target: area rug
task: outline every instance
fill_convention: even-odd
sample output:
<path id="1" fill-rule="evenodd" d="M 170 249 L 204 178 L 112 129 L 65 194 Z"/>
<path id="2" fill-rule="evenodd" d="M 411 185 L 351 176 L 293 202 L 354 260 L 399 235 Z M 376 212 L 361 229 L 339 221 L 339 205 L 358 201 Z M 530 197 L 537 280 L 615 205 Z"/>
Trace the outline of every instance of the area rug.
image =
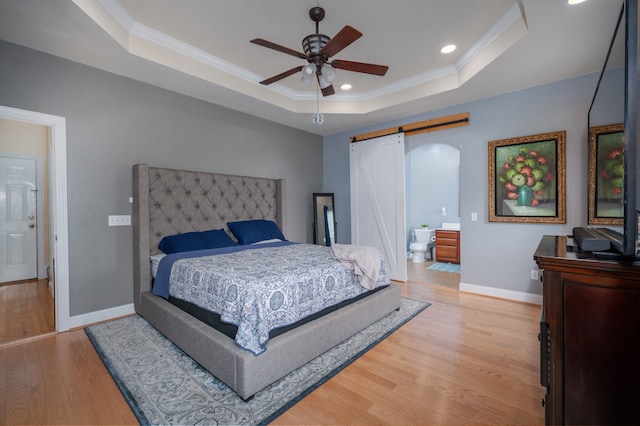
<path id="1" fill-rule="evenodd" d="M 455 264 L 438 262 L 435 263 L 426 269 L 433 270 L 447 272 L 460 273 L 460 264 Z"/>
<path id="2" fill-rule="evenodd" d="M 252 425 L 269 423 L 422 311 L 428 307 L 429 303 L 402 297 L 400 310 L 392 312 L 375 323 L 259 392 L 248 402 L 243 401 L 237 394 L 203 368 L 166 338 L 140 316 L 131 316 L 88 327 L 85 331 L 114 380 L 141 424 L 201 424 Z"/>

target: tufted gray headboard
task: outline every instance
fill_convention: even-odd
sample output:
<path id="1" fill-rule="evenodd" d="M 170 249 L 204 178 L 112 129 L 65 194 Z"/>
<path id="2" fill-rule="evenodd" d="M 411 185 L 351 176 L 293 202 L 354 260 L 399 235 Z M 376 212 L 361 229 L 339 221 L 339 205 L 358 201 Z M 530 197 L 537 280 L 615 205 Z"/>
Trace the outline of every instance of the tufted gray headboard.
<path id="1" fill-rule="evenodd" d="M 226 228 L 226 223 L 232 221 L 255 219 L 263 219 L 274 220 L 286 236 L 284 203 L 285 197 L 285 183 L 283 179 L 274 179 L 238 176 L 150 167 L 144 164 L 135 164 L 133 169 L 134 295 L 134 304 L 139 303 L 140 292 L 151 290 L 151 281 L 149 255 L 160 253 L 156 246 L 164 236 L 187 232 Z"/>

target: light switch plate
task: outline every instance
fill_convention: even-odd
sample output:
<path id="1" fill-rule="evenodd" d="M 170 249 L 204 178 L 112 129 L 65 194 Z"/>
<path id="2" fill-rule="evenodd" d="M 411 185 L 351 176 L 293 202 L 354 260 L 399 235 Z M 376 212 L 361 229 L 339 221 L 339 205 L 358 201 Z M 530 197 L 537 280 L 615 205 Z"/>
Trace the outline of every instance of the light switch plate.
<path id="1" fill-rule="evenodd" d="M 131 216 L 129 215 L 109 215 L 108 218 L 108 226 L 130 226 L 131 224 Z"/>

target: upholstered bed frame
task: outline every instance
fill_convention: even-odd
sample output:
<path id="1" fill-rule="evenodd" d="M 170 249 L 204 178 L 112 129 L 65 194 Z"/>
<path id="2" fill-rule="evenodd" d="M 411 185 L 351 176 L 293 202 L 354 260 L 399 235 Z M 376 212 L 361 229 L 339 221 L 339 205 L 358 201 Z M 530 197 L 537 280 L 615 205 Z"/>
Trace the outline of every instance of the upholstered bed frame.
<path id="1" fill-rule="evenodd" d="M 268 342 L 266 351 L 258 356 L 238 347 L 233 340 L 160 297 L 151 294 L 152 280 L 150 266 L 150 255 L 158 253 L 157 244 L 163 236 L 186 232 L 225 228 L 228 221 L 255 219 L 275 220 L 286 236 L 285 211 L 285 180 L 248 177 L 158 168 L 138 164 L 133 166 L 134 294 L 135 310 L 184 351 L 245 399 L 359 331 L 400 306 L 399 286 L 392 285 L 365 298 L 278 336 Z"/>

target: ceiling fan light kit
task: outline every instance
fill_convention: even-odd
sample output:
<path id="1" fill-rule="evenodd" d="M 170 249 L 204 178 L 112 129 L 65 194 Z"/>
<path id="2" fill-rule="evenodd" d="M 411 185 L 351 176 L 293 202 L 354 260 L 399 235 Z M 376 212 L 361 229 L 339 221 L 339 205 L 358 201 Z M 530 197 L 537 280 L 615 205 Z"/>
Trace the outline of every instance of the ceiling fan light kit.
<path id="1" fill-rule="evenodd" d="M 329 62 L 330 58 L 338 53 L 362 36 L 359 31 L 348 25 L 342 28 L 334 38 L 319 33 L 319 22 L 324 19 L 325 13 L 323 7 L 317 6 L 310 9 L 309 16 L 316 24 L 316 32 L 305 37 L 302 41 L 302 46 L 304 53 L 259 38 L 251 40 L 252 43 L 303 59 L 309 63 L 305 66 L 298 66 L 260 82 L 260 84 L 269 85 L 298 72 L 303 71 L 301 80 L 304 84 L 311 85 L 314 73 L 324 96 L 329 96 L 335 93 L 332 83 L 336 73 L 335 69 L 339 69 L 373 75 L 384 76 L 388 70 L 388 66 L 341 60 L 335 60 Z"/>
<path id="2" fill-rule="evenodd" d="M 332 85 L 332 83 L 335 77 L 335 71 L 333 68 L 329 67 L 324 67 L 321 74 L 318 75 L 318 80 L 319 84 L 322 89 L 325 89 Z"/>
<path id="3" fill-rule="evenodd" d="M 312 83 L 314 79 L 314 75 L 316 74 L 316 65 L 313 63 L 311 63 L 307 65 L 302 69 L 302 76 L 300 80 L 307 86 L 311 86 Z"/>

